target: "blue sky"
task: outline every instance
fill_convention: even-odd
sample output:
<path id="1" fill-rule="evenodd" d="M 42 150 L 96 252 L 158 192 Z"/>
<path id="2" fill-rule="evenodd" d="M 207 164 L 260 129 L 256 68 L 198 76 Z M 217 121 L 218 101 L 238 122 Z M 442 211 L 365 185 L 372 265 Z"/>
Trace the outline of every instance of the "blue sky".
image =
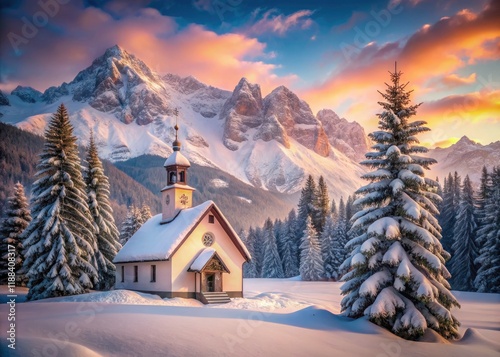
<path id="1" fill-rule="evenodd" d="M 314 112 L 328 107 L 350 120 L 357 120 L 370 130 L 375 127 L 378 95 L 396 60 L 414 91 L 414 100 L 425 102 L 420 110 L 437 129 L 425 139 L 431 144 L 456 141 L 462 134 L 486 143 L 499 138 L 500 74 L 500 28 L 497 23 L 500 16 L 500 2 L 491 0 L 466 1 L 462 0 L 286 1 L 212 0 L 174 1 L 122 1 L 45 0 L 39 1 L 3 1 L 0 14 L 1 28 L 0 89 L 8 92 L 18 85 L 30 85 L 43 92 L 49 86 L 71 81 L 77 73 L 108 48 L 116 43 L 143 60 L 156 72 L 193 75 L 205 83 L 232 90 L 242 76 L 261 85 L 264 96 L 279 85 L 286 85 L 309 103 Z M 24 33 L 27 22 L 35 25 L 34 34 Z"/>

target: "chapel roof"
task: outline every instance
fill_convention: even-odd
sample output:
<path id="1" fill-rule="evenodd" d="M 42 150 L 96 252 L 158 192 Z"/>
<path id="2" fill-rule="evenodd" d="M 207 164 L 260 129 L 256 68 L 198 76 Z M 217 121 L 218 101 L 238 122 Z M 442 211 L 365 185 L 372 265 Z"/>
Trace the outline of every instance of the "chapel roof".
<path id="1" fill-rule="evenodd" d="M 170 222 L 162 224 L 162 214 L 155 215 L 142 225 L 139 229 L 128 241 L 117 254 L 113 261 L 115 263 L 166 260 L 170 259 L 184 241 L 209 212 L 213 212 L 235 245 L 242 255 L 247 261 L 251 259 L 251 255 L 239 237 L 220 210 L 213 201 L 209 200 L 197 206 L 181 210 L 177 216 Z"/>

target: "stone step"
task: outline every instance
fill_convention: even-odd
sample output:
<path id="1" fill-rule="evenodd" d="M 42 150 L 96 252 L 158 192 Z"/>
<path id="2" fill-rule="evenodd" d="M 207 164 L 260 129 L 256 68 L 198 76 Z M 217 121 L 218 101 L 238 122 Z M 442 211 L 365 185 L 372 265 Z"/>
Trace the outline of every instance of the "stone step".
<path id="1" fill-rule="evenodd" d="M 204 297 L 202 298 L 202 302 L 206 304 L 218 304 L 227 303 L 231 301 L 231 300 L 227 293 L 223 292 L 204 292 L 200 294 Z"/>

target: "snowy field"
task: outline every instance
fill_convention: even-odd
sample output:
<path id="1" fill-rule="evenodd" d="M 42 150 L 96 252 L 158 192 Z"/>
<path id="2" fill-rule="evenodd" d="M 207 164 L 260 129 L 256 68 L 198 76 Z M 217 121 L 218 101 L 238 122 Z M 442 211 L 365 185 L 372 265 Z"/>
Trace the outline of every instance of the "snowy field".
<path id="1" fill-rule="evenodd" d="M 421 342 L 412 342 L 401 339 L 363 319 L 353 320 L 338 316 L 341 297 L 338 291 L 341 283 L 309 282 L 281 279 L 245 279 L 245 299 L 235 299 L 227 305 L 205 306 L 193 299 L 161 299 L 157 296 L 121 290 L 16 304 L 16 350 L 7 349 L 5 337 L 8 311 L 5 302 L 6 287 L 1 285 L 2 300 L 0 316 L 2 336 L 1 356 L 198 356 L 365 356 L 386 357 L 409 356 L 500 356 L 500 295 L 454 292 L 463 308 L 453 311 L 461 322 L 462 340 L 449 343 L 433 333 L 427 333 Z"/>

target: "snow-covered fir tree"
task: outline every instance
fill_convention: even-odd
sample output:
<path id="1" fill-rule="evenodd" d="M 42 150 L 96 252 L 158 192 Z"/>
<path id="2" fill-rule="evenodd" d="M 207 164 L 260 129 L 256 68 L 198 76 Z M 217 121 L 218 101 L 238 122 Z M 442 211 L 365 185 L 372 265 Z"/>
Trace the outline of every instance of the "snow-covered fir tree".
<path id="1" fill-rule="evenodd" d="M 278 253 L 278 250 L 273 230 L 273 225 L 272 220 L 268 219 L 265 224 L 263 229 L 264 237 L 264 258 L 263 260 L 261 278 L 283 278 L 284 274 L 280 257 Z"/>
<path id="2" fill-rule="evenodd" d="M 11 274 L 11 278 L 15 276 L 14 284 L 18 286 L 25 286 L 27 281 L 26 276 L 22 269 L 24 260 L 23 247 L 21 236 L 23 232 L 29 224 L 31 219 L 28 202 L 24 192 L 24 187 L 21 183 L 17 182 L 14 187 L 14 194 L 8 198 L 4 214 L 1 221 L 0 230 L 0 251 L 2 255 L 0 262 L 0 284 L 7 284 L 10 270 Z M 10 261 L 14 262 L 14 265 L 8 266 Z"/>
<path id="3" fill-rule="evenodd" d="M 98 155 L 98 151 L 92 133 L 91 134 L 86 158 L 87 166 L 84 171 L 84 179 L 86 184 L 87 200 L 90 211 L 96 231 L 97 249 L 95 255 L 98 266 L 99 282 L 93 287 L 98 290 L 109 290 L 114 286 L 115 276 L 115 267 L 113 260 L 121 246 L 119 242 L 119 233 L 114 221 L 113 212 L 109 200 L 110 191 L 108 178 L 104 173 L 103 165 Z"/>
<path id="4" fill-rule="evenodd" d="M 307 218 L 313 214 L 314 208 L 314 202 L 316 191 L 316 185 L 312 176 L 309 175 L 304 186 L 301 191 L 301 195 L 299 200 L 298 207 L 297 228 L 299 232 L 299 236 L 302 237 L 302 232 L 304 231 Z"/>
<path id="5" fill-rule="evenodd" d="M 338 213 L 337 209 L 337 205 L 335 199 L 332 199 L 331 206 L 331 214 L 333 219 L 335 220 Z"/>
<path id="6" fill-rule="evenodd" d="M 346 207 L 343 198 L 341 197 L 339 204 L 338 214 L 335 222 L 334 239 L 332 245 L 334 252 L 334 266 L 336 269 L 338 278 L 343 275 L 343 271 L 341 268 L 342 264 L 345 260 L 349 253 L 345 247 L 349 240 L 348 229 L 349 223 L 347 219 L 346 212 Z"/>
<path id="7" fill-rule="evenodd" d="M 95 254 L 97 247 L 92 220 L 88 207 L 77 144 L 66 108 L 61 104 L 51 119 L 45 132 L 45 143 L 38 165 L 37 179 L 32 186 L 32 196 L 31 203 L 33 219 L 23 233 L 25 261 L 23 267 L 27 274 L 29 291 L 27 297 L 28 301 L 52 297 L 85 293 L 98 281 Z"/>
<path id="8" fill-rule="evenodd" d="M 324 179 L 323 176 L 320 176 L 317 187 L 315 192 L 313 204 L 313 210 L 312 214 L 313 224 L 319 235 L 323 231 L 323 227 L 330 212 L 328 188 Z"/>
<path id="9" fill-rule="evenodd" d="M 284 278 L 293 277 L 299 275 L 298 266 L 298 247 L 296 243 L 295 214 L 295 210 L 292 210 L 289 214 L 287 219 L 282 226 L 282 231 L 280 236 L 281 240 L 282 251 L 281 258 L 283 266 Z"/>
<path id="10" fill-rule="evenodd" d="M 338 267 L 340 264 L 336 262 L 336 251 L 334 250 L 335 230 L 335 222 L 332 216 L 333 215 L 329 215 L 326 220 L 323 231 L 320 235 L 320 242 L 322 254 L 325 276 L 327 279 L 331 279 L 338 280 Z"/>
<path id="11" fill-rule="evenodd" d="M 345 209 L 346 213 L 345 212 L 346 218 L 347 223 L 348 221 L 348 229 L 350 228 L 350 224 L 349 223 L 356 210 L 354 206 L 354 200 L 353 196 L 349 195 L 345 205 Z"/>
<path id="12" fill-rule="evenodd" d="M 257 272 L 255 263 L 254 258 L 254 241 L 255 237 L 253 228 L 251 226 L 248 233 L 243 230 L 238 234 L 244 243 L 247 249 L 252 257 L 252 260 L 244 263 L 243 268 L 243 276 L 246 278 L 257 278 Z"/>
<path id="13" fill-rule="evenodd" d="M 396 70 L 391 75 L 391 81 L 382 95 L 385 101 L 378 102 L 384 110 L 379 115 L 379 130 L 369 134 L 374 143 L 373 150 L 365 155 L 367 159 L 362 164 L 375 170 L 361 177 L 371 182 L 357 191 L 362 197 L 355 201 L 364 208 L 353 216 L 353 229 L 360 227 L 364 233 L 348 242 L 348 248 L 353 251 L 344 264 L 352 269 L 341 278 L 344 282 L 341 290 L 344 297 L 340 305 L 345 315 L 356 318 L 366 316 L 373 322 L 390 330 L 397 335 L 407 339 L 416 339 L 423 335 L 426 329 L 431 328 L 447 339 L 459 337 L 458 329 L 459 323 L 449 310 L 460 305 L 449 290 L 450 286 L 446 279 L 451 277 L 444 264 L 449 257 L 440 244 L 440 227 L 435 217 L 438 213 L 436 204 L 440 198 L 433 191 L 437 183 L 433 180 L 426 178 L 424 173 L 435 160 L 420 156 L 428 150 L 419 145 L 416 135 L 429 130 L 423 121 L 410 121 L 419 105 L 411 105 L 410 92 L 405 89 L 407 85 L 400 82 L 401 72 Z"/>
<path id="14" fill-rule="evenodd" d="M 306 226 L 302 237 L 302 241 L 300 248 L 301 255 L 299 272 L 302 280 L 309 281 L 316 281 L 325 278 L 322 254 L 318 238 L 318 235 L 312 223 L 311 217 L 309 215 L 306 220 Z"/>
<path id="15" fill-rule="evenodd" d="M 474 284 L 478 292 L 500 293 L 500 165 L 492 170 L 487 182 L 486 197 L 484 205 L 484 215 L 481 219 L 479 228 L 477 233 L 480 244 L 480 254 L 476 261 L 479 267 Z"/>
<path id="16" fill-rule="evenodd" d="M 277 246 L 279 256 L 281 257 L 282 255 L 283 239 L 281 235 L 282 235 L 283 231 L 283 223 L 280 219 L 276 219 L 273 224 L 273 232 Z"/>
<path id="17" fill-rule="evenodd" d="M 142 223 L 142 219 L 141 210 L 133 205 L 128 207 L 127 215 L 124 221 L 123 221 L 119 237 L 119 242 L 123 247 L 137 230 L 141 227 Z"/>
<path id="18" fill-rule="evenodd" d="M 476 243 L 476 233 L 477 223 L 476 225 L 473 191 L 469 175 L 464 179 L 460 205 L 458 210 L 454 233 L 454 237 L 453 250 L 455 253 L 451 260 L 452 286 L 454 290 L 470 291 L 474 291 L 474 280 L 476 276 L 476 270 L 475 261 L 478 256 L 478 251 Z"/>
<path id="19" fill-rule="evenodd" d="M 456 220 L 459 203 L 459 199 L 456 194 L 457 194 L 456 190 L 457 184 L 455 181 L 456 177 L 458 180 L 458 176 L 455 172 L 455 177 L 450 173 L 445 181 L 443 191 L 443 200 L 441 206 L 442 210 L 439 216 L 439 222 L 442 228 L 442 238 L 441 243 L 443 247 L 447 252 L 451 251 L 453 243 L 453 234 L 455 227 Z"/>
<path id="20" fill-rule="evenodd" d="M 149 206 L 145 204 L 143 204 L 139 211 L 140 212 L 139 217 L 139 228 L 152 217 L 152 215 L 151 210 Z"/>

